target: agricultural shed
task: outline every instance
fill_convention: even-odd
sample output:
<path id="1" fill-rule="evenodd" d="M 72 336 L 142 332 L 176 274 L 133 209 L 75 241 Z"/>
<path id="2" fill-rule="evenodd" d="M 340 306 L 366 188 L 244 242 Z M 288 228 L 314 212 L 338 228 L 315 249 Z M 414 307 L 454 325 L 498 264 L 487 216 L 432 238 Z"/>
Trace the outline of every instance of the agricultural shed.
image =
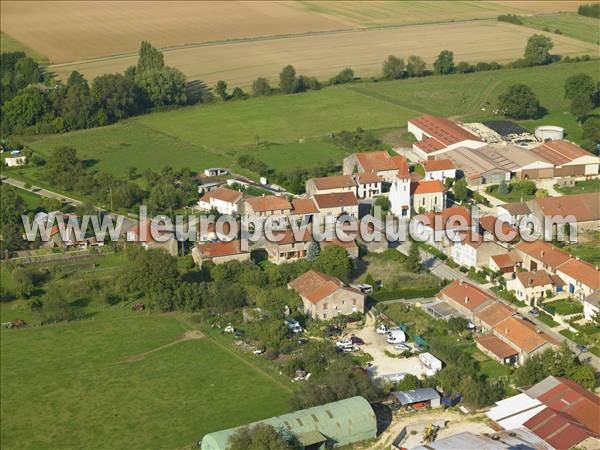
<path id="1" fill-rule="evenodd" d="M 323 444 L 335 446 L 346 445 L 376 437 L 377 426 L 375 413 L 366 399 L 359 396 L 274 417 L 261 421 L 249 424 L 251 427 L 258 424 L 266 424 L 287 431 L 298 439 L 303 446 L 311 446 L 317 444 Z M 229 449 L 228 439 L 237 432 L 241 426 L 207 434 L 201 439 L 201 450 L 224 450 Z"/>
<path id="2" fill-rule="evenodd" d="M 403 407 L 415 405 L 438 407 L 440 406 L 440 395 L 434 388 L 422 388 L 413 390 L 394 392 L 392 393 Z"/>

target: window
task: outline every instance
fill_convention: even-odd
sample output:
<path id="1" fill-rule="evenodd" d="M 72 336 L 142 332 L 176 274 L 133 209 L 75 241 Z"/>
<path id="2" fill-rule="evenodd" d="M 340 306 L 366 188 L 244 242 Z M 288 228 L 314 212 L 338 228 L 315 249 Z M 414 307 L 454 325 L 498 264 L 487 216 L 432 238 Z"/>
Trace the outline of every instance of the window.
<path id="1" fill-rule="evenodd" d="M 328 309 L 328 305 L 327 303 L 323 303 L 323 310 L 327 310 Z"/>
<path id="2" fill-rule="evenodd" d="M 352 302 L 353 306 L 356 306 L 357 302 L 356 303 L 356 299 L 353 299 L 353 304 Z"/>

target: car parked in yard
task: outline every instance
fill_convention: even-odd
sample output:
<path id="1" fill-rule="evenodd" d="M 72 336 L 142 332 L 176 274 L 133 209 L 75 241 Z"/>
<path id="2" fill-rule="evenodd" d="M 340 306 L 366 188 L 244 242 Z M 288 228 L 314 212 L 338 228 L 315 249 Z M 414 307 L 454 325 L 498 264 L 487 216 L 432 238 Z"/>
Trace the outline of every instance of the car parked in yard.
<path id="1" fill-rule="evenodd" d="M 364 345 L 364 340 L 357 336 L 352 336 L 349 338 L 352 343 L 352 344 L 357 345 Z"/>
<path id="2" fill-rule="evenodd" d="M 535 308 L 531 308 L 533 309 L 529 310 L 529 314 L 534 317 L 538 317 L 540 314 L 539 309 Z"/>
<path id="3" fill-rule="evenodd" d="M 289 330 L 297 334 L 297 333 L 301 333 L 303 330 L 299 322 L 293 319 L 286 319 L 286 324 Z"/>
<path id="4" fill-rule="evenodd" d="M 336 347 L 341 348 L 352 347 L 353 345 L 352 341 L 349 339 L 343 339 L 336 342 Z"/>
<path id="5" fill-rule="evenodd" d="M 400 351 L 411 351 L 411 347 L 403 343 L 399 343 L 394 346 L 394 349 Z"/>

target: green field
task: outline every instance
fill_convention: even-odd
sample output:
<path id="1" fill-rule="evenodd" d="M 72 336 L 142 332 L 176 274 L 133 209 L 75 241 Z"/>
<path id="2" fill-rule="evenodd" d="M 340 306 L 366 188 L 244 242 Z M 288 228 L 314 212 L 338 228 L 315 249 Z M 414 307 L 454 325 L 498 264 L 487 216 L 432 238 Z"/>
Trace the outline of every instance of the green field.
<path id="1" fill-rule="evenodd" d="M 6 33 L 0 32 L 0 48 L 1 52 L 11 52 L 22 51 L 35 60 L 40 63 L 48 63 L 47 58 L 13 38 Z"/>
<path id="2" fill-rule="evenodd" d="M 577 181 L 574 186 L 563 186 L 555 185 L 554 188 L 558 191 L 566 195 L 571 195 L 576 194 L 596 192 L 600 192 L 600 179 L 594 179 L 581 181 Z"/>
<path id="3" fill-rule="evenodd" d="M 557 64 L 542 67 L 429 77 L 377 83 L 367 82 L 329 88 L 296 95 L 280 95 L 219 104 L 202 105 L 171 111 L 148 114 L 111 126 L 46 137 L 29 144 L 43 155 L 56 146 L 69 145 L 75 147 L 82 157 L 90 160 L 94 167 L 123 177 L 128 166 L 135 166 L 142 171 L 147 168 L 159 169 L 166 165 L 199 169 L 215 165 L 236 168 L 237 157 L 243 153 L 257 153 L 270 167 L 283 170 L 302 165 L 309 168 L 329 158 L 338 159 L 345 153 L 332 145 L 318 144 L 328 133 L 359 128 L 376 130 L 404 127 L 408 119 L 427 113 L 469 120 L 482 120 L 493 117 L 491 113 L 498 97 L 507 87 L 515 83 L 525 83 L 531 87 L 549 113 L 545 118 L 535 121 L 519 121 L 527 128 L 532 129 L 541 123 L 565 126 L 570 140 L 578 141 L 581 137 L 581 128 L 569 112 L 569 103 L 562 94 L 565 78 L 577 73 L 587 73 L 597 78 L 597 61 Z M 270 146 L 269 143 L 286 144 L 282 146 Z"/>
<path id="4" fill-rule="evenodd" d="M 208 338 L 180 340 L 187 330 L 177 316 L 129 314 L 119 318 L 92 320 L 19 330 L 1 330 L 1 378 L 2 448 L 172 448 L 191 447 L 205 433 L 261 419 L 284 412 L 291 393 L 287 385 L 281 385 L 255 366 Z"/>
<path id="5" fill-rule="evenodd" d="M 561 34 L 577 39 L 595 44 L 600 44 L 600 20 L 594 18 L 583 16 L 573 13 L 566 13 L 562 14 L 557 14 L 533 16 L 522 16 L 520 18 L 524 25 L 540 30 L 548 30 L 552 32 L 559 30 Z"/>
<path id="6" fill-rule="evenodd" d="M 572 244 L 568 244 L 563 248 L 573 255 L 591 263 L 591 264 L 600 265 L 600 253 L 598 249 L 600 245 L 600 231 L 595 233 L 588 233 L 578 236 L 578 243 Z"/>

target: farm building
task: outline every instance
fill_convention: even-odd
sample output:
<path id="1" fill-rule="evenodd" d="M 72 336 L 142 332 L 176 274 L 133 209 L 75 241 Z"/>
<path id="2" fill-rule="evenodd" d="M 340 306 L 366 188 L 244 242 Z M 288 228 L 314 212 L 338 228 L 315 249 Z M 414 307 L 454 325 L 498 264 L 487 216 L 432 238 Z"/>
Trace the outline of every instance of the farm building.
<path id="1" fill-rule="evenodd" d="M 201 267 L 203 263 L 208 261 L 219 264 L 234 260 L 240 261 L 242 262 L 250 260 L 250 252 L 242 249 L 240 240 L 234 240 L 227 242 L 222 241 L 214 242 L 200 243 L 193 247 L 191 253 L 194 262 Z"/>
<path id="2" fill-rule="evenodd" d="M 357 396 L 343 400 L 286 414 L 250 424 L 248 425 L 266 424 L 285 431 L 289 433 L 299 441 L 304 448 L 320 448 L 324 445 L 333 447 L 347 445 L 376 437 L 377 423 L 375 414 L 368 401 L 362 397 Z M 224 430 L 208 434 L 203 437 L 200 445 L 202 450 L 225 450 L 230 448 L 228 442 L 230 437 L 236 433 L 239 427 Z"/>
<path id="3" fill-rule="evenodd" d="M 207 192 L 199 199 L 198 204 L 199 208 L 208 211 L 215 209 L 218 213 L 226 215 L 232 215 L 240 212 L 239 207 L 241 203 L 243 195 L 242 192 L 223 187 L 218 187 L 217 189 Z"/>
<path id="4" fill-rule="evenodd" d="M 600 158 L 583 149 L 575 144 L 564 140 L 554 140 L 545 142 L 541 145 L 531 150 L 537 157 L 550 163 L 554 166 L 553 177 L 561 177 L 581 175 L 596 175 L 599 171 Z M 524 172 L 523 177 L 534 178 L 543 178 L 534 170 Z"/>
<path id="5" fill-rule="evenodd" d="M 600 433 L 600 398 L 569 379 L 559 377 L 549 376 L 518 395 L 500 401 L 485 414 L 505 430 L 520 430 L 525 429 L 538 437 L 554 449 L 568 449 L 576 446 L 584 448 L 598 448 Z"/>
<path id="6" fill-rule="evenodd" d="M 455 148 L 462 147 L 476 149 L 486 145 L 479 137 L 450 120 L 445 118 L 429 115 L 425 115 L 408 121 L 408 131 L 415 136 L 418 142 L 413 144 L 413 151 L 420 159 L 424 161 L 446 152 Z"/>
<path id="7" fill-rule="evenodd" d="M 438 180 L 443 182 L 447 178 L 456 178 L 456 168 L 454 164 L 451 160 L 445 159 L 427 159 L 423 164 L 423 168 L 425 172 L 425 180 Z"/>
<path id="8" fill-rule="evenodd" d="M 503 179 L 509 181 L 512 173 L 507 168 L 499 167 L 492 161 L 485 157 L 479 151 L 470 149 L 465 147 L 459 147 L 445 153 L 443 157 L 451 160 L 458 169 L 457 174 L 465 177 L 468 184 L 473 185 L 487 184 L 491 183 L 496 184 L 500 183 Z"/>
<path id="9" fill-rule="evenodd" d="M 395 397 L 402 407 L 418 409 L 428 407 L 436 408 L 441 406 L 440 395 L 434 388 L 422 388 L 413 390 L 406 391 L 392 392 L 392 395 Z"/>

